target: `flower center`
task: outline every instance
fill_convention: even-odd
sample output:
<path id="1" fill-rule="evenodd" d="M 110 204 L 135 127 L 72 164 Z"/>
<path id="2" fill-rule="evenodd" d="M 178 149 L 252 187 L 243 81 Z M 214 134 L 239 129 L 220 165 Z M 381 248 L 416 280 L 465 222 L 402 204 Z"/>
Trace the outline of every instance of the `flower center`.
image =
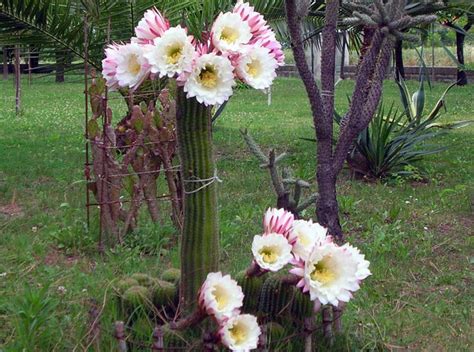
<path id="1" fill-rule="evenodd" d="M 235 324 L 232 328 L 229 329 L 229 332 L 231 337 L 235 342 L 236 345 L 238 345 L 244 342 L 246 342 L 245 341 L 247 337 L 247 333 L 246 329 L 239 324 Z"/>
<path id="2" fill-rule="evenodd" d="M 311 279 L 315 281 L 321 282 L 322 284 L 326 284 L 331 282 L 334 281 L 334 280 L 336 276 L 333 270 L 332 271 L 328 262 L 328 259 L 324 258 L 323 259 L 314 265 L 313 270 L 310 275 Z"/>
<path id="3" fill-rule="evenodd" d="M 210 65 L 206 65 L 206 66 L 201 72 L 199 76 L 202 85 L 207 88 L 212 88 L 216 87 L 217 83 L 217 73 L 214 66 Z"/>
<path id="4" fill-rule="evenodd" d="M 311 244 L 310 238 L 305 234 L 299 234 L 298 237 L 298 243 L 305 247 Z"/>
<path id="5" fill-rule="evenodd" d="M 182 46 L 178 44 L 175 44 L 168 49 L 167 58 L 167 63 L 170 64 L 175 64 L 178 62 L 182 55 Z"/>
<path id="6" fill-rule="evenodd" d="M 259 252 L 262 256 L 263 261 L 266 263 L 272 264 L 276 262 L 278 258 L 278 254 L 277 250 L 273 247 L 269 246 L 265 246 L 261 248 Z"/>
<path id="7" fill-rule="evenodd" d="M 233 28 L 228 27 L 224 27 L 222 30 L 221 34 L 220 39 L 228 43 L 228 44 L 232 44 L 237 40 L 238 36 L 238 31 Z"/>
<path id="8" fill-rule="evenodd" d="M 228 301 L 228 296 L 226 291 L 223 287 L 219 286 L 215 286 L 215 287 L 212 293 L 213 293 L 215 300 L 216 300 L 218 309 L 221 310 L 227 305 Z"/>
<path id="9" fill-rule="evenodd" d="M 134 75 L 138 75 L 141 69 L 141 66 L 138 60 L 138 56 L 135 54 L 131 54 L 128 63 L 128 71 L 130 72 Z"/>
<path id="10" fill-rule="evenodd" d="M 260 74 L 261 70 L 261 65 L 259 61 L 257 60 L 252 60 L 251 62 L 247 64 L 246 70 L 248 74 L 254 78 L 258 76 Z"/>

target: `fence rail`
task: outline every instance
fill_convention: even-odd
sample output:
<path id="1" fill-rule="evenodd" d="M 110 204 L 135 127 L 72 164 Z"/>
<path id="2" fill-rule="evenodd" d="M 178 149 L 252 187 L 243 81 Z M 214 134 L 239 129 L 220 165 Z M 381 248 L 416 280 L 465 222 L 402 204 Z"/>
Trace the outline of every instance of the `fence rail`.
<path id="1" fill-rule="evenodd" d="M 431 80 L 434 77 L 435 82 L 436 81 L 454 82 L 457 78 L 457 71 L 456 67 L 434 67 L 434 76 L 432 70 L 429 66 L 427 69 Z M 283 77 L 299 77 L 297 69 L 295 65 L 286 65 L 277 69 L 278 76 Z M 405 79 L 418 79 L 420 67 L 416 66 L 406 66 L 405 69 Z M 345 66 L 343 71 L 345 79 L 353 79 L 355 75 L 356 66 L 350 65 L 352 66 Z M 466 70 L 467 77 L 469 82 L 474 82 L 474 70 Z M 390 70 L 386 77 L 389 78 L 393 75 L 394 70 Z"/>

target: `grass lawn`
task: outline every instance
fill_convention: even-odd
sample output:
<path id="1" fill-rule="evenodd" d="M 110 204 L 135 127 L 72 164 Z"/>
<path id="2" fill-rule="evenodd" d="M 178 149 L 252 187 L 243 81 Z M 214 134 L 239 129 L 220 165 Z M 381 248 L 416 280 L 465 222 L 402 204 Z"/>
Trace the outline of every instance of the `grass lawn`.
<path id="1" fill-rule="evenodd" d="M 55 84 L 49 79 L 35 79 L 30 87 L 23 81 L 23 111 L 21 117 L 15 117 L 13 81 L 0 81 L 0 206 L 8 205 L 14 199 L 19 213 L 14 216 L 0 215 L 0 349 L 8 350 L 15 338 L 14 323 L 19 313 L 36 317 L 28 320 L 42 326 L 34 340 L 38 350 L 54 351 L 84 350 L 90 298 L 95 298 L 100 306 L 112 298 L 110 281 L 129 273 L 144 272 L 156 275 L 164 269 L 178 264 L 178 248 L 161 250 L 161 246 L 172 233 L 168 224 L 164 227 L 145 224 L 128 241 L 128 245 L 108 252 L 103 258 L 96 254 L 97 221 L 88 233 L 85 223 L 83 108 L 83 86 L 76 77 L 67 77 L 66 84 Z M 343 227 L 349 241 L 361 248 L 371 262 L 372 274 L 349 304 L 344 316 L 344 342 L 340 350 L 379 350 L 402 349 L 436 351 L 468 351 L 474 348 L 472 332 L 473 267 L 474 125 L 445 135 L 433 142 L 450 147 L 445 152 L 428 158 L 422 163 L 428 183 L 399 179 L 384 183 L 366 183 L 350 179 L 347 169 L 342 172 L 338 185 Z M 278 79 L 274 85 L 272 106 L 268 107 L 266 95 L 252 90 L 238 90 L 215 126 L 215 148 L 221 182 L 219 189 L 222 269 L 234 274 L 247 266 L 251 258 L 250 244 L 253 235 L 259 233 L 264 210 L 276 203 L 268 175 L 248 152 L 239 133 L 239 128 L 248 128 L 256 140 L 266 149 L 273 147 L 290 154 L 287 163 L 293 167 L 298 177 L 314 181 L 315 145 L 299 138 L 314 136 L 306 96 L 301 83 L 295 79 Z M 449 93 L 444 121 L 474 119 L 473 103 L 474 85 L 455 88 Z M 118 314 L 106 304 L 101 322 L 102 336 L 100 351 L 115 350 L 111 327 Z M 338 111 L 344 111 L 353 82 L 341 82 L 336 97 Z M 387 81 L 384 96 L 386 102 L 399 101 L 396 85 Z M 46 310 L 23 305 L 20 299 L 26 296 L 49 304 Z M 436 83 L 427 98 L 431 107 L 447 85 Z M 115 120 L 119 119 L 125 107 L 115 98 Z M 314 216 L 314 206 L 305 212 L 308 217 Z M 146 254 L 167 252 L 167 256 Z M 38 293 L 42 287 L 48 287 L 46 293 Z"/>

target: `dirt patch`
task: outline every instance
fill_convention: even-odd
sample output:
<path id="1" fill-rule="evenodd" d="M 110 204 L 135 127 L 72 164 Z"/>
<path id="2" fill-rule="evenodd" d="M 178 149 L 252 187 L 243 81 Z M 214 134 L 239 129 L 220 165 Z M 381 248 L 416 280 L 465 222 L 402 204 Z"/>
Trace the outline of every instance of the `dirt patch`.
<path id="1" fill-rule="evenodd" d="M 449 234 L 453 231 L 454 227 L 455 226 L 451 223 L 442 223 L 437 226 L 437 231 L 441 234 Z"/>
<path id="2" fill-rule="evenodd" d="M 2 206 L 0 206 L 0 215 L 2 215 L 8 217 L 20 217 L 24 215 L 24 213 L 22 209 L 16 202 L 16 189 L 13 193 L 10 203 Z"/>
<path id="3" fill-rule="evenodd" d="M 74 266 L 78 264 L 84 264 L 84 260 L 80 255 L 74 254 L 67 254 L 55 247 L 50 247 L 48 252 L 44 258 L 37 258 L 40 260 L 47 266 L 55 266 L 70 267 Z"/>

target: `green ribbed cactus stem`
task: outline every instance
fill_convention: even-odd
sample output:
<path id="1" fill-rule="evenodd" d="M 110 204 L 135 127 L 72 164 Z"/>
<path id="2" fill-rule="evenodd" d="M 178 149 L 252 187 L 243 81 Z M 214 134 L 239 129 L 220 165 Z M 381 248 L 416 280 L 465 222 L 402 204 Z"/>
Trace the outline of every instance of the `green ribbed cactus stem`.
<path id="1" fill-rule="evenodd" d="M 182 88 L 178 88 L 177 95 L 177 105 L 176 124 L 184 194 L 184 223 L 181 240 L 181 259 L 180 304 L 186 314 L 191 313 L 196 307 L 198 292 L 208 273 L 217 271 L 219 259 L 219 243 L 216 182 L 212 182 L 215 172 L 215 166 L 212 149 L 211 108 L 201 104 L 195 98 L 187 99 Z"/>
<path id="2" fill-rule="evenodd" d="M 291 311 L 292 315 L 297 318 L 303 320 L 304 318 L 311 317 L 315 315 L 314 310 L 314 302 L 311 301 L 309 295 L 303 293 L 299 290 L 296 290 L 294 298 L 292 302 Z"/>
<path id="3" fill-rule="evenodd" d="M 244 294 L 243 308 L 242 306 L 243 311 L 247 313 L 251 313 L 255 314 L 257 312 L 260 292 L 261 291 L 264 280 L 262 277 L 249 277 L 246 272 L 247 271 L 243 271 L 238 273 L 235 277 L 236 281 L 242 289 Z"/>

